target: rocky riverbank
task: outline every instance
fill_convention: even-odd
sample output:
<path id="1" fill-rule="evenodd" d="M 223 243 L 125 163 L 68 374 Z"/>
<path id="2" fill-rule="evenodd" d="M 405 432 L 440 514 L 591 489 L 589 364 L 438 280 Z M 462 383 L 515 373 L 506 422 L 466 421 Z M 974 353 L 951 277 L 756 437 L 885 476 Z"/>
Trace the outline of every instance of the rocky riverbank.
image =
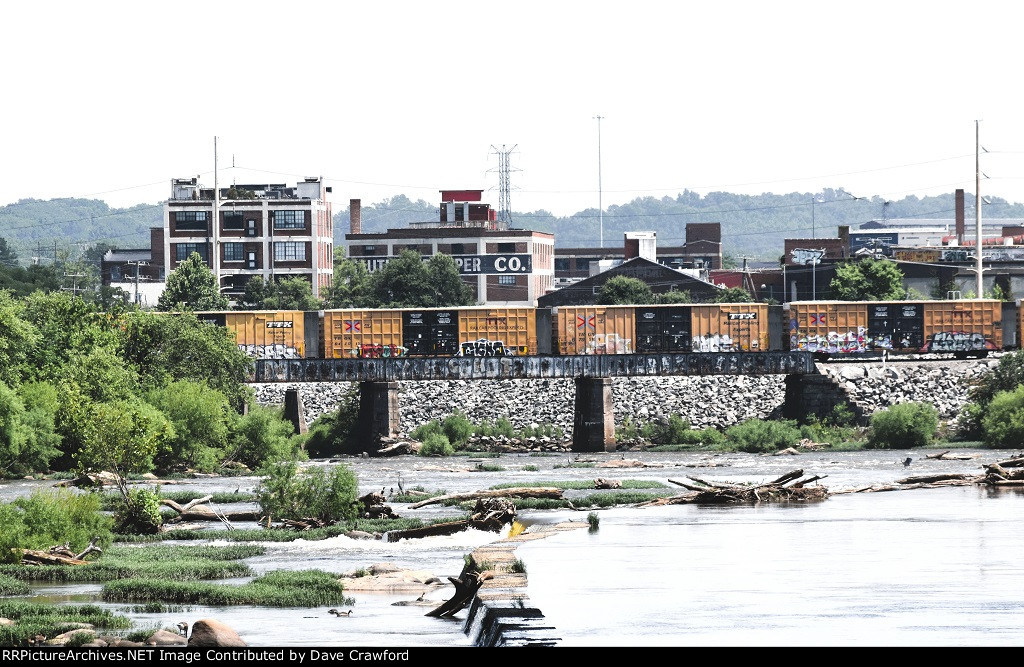
<path id="1" fill-rule="evenodd" d="M 625 420 L 652 421 L 678 412 L 694 426 L 724 428 L 748 419 L 769 417 L 782 405 L 785 393 L 784 376 L 703 376 L 695 377 L 648 377 L 616 378 L 613 383 L 616 425 L 621 425 Z M 401 435 L 406 435 L 418 426 L 461 410 L 473 423 L 494 422 L 504 415 L 516 429 L 552 423 L 568 436 L 572 432 L 574 388 L 572 380 L 536 380 L 400 382 Z M 923 401 L 935 405 L 943 420 L 953 420 L 965 404 L 971 383 L 999 363 L 995 357 L 981 360 L 949 360 L 902 363 L 874 361 L 818 363 L 818 370 L 843 388 L 868 414 L 903 401 Z M 354 389 L 353 383 L 313 383 L 293 384 L 254 384 L 258 404 L 282 405 L 286 388 L 299 387 L 307 423 L 312 423 L 317 416 L 335 409 L 346 393 Z"/>

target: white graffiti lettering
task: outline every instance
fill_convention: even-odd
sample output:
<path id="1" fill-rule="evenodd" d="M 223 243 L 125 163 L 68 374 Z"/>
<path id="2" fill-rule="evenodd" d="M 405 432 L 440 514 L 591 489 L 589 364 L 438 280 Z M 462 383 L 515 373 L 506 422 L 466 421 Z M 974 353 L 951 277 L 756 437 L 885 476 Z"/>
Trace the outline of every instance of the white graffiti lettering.
<path id="1" fill-rule="evenodd" d="M 584 354 L 632 354 L 632 343 L 631 339 L 622 337 L 616 333 L 611 333 L 607 334 L 596 334 L 588 338 L 587 344 Z"/>
<path id="2" fill-rule="evenodd" d="M 933 335 L 932 339 L 926 346 L 926 350 L 934 352 L 945 352 L 974 351 L 987 349 L 988 344 L 983 334 L 979 333 L 957 332 L 940 332 Z"/>
<path id="3" fill-rule="evenodd" d="M 514 349 L 507 348 L 502 340 L 494 341 L 486 339 L 477 339 L 479 340 L 468 342 L 463 342 L 455 356 L 486 357 L 516 356 Z"/>
<path id="4" fill-rule="evenodd" d="M 282 344 L 258 345 L 247 344 L 239 344 L 238 348 L 249 356 L 258 358 L 281 359 L 297 359 L 302 357 L 298 351 L 293 347 Z"/>

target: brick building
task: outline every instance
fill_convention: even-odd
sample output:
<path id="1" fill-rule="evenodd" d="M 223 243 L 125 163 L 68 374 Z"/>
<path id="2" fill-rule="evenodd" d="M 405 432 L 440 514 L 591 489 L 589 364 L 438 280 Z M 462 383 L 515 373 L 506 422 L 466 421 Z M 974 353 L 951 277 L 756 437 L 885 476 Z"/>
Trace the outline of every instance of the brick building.
<path id="1" fill-rule="evenodd" d="M 258 276 L 268 282 L 285 277 L 301 277 L 311 282 L 313 295 L 319 298 L 330 284 L 333 274 L 333 227 L 331 203 L 326 199 L 332 188 L 324 186 L 322 178 L 307 178 L 293 187 L 277 184 L 249 184 L 218 188 L 217 198 L 212 188 L 204 188 L 193 178 L 172 180 L 172 194 L 164 208 L 163 263 L 169 273 L 193 252 L 198 252 L 218 277 L 222 291 L 228 296 L 239 296 L 250 277 Z"/>
<path id="2" fill-rule="evenodd" d="M 554 236 L 550 233 L 510 228 L 507 224 L 496 219 L 496 211 L 481 201 L 482 190 L 442 190 L 439 220 L 414 223 L 405 228 L 391 229 L 378 233 L 361 233 L 361 200 L 353 199 L 350 203 L 350 233 L 345 235 L 347 258 L 364 262 L 371 273 L 406 250 L 417 252 L 425 259 L 439 253 L 451 255 L 459 268 L 462 279 L 471 287 L 478 303 L 517 306 L 536 306 L 536 300 L 552 287 L 554 271 Z"/>

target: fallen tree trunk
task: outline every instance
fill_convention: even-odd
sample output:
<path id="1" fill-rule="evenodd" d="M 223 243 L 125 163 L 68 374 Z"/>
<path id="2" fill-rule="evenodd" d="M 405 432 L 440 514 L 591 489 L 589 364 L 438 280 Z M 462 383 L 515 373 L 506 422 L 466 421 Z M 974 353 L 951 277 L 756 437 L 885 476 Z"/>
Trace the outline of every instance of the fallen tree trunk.
<path id="1" fill-rule="evenodd" d="M 492 498 L 544 498 L 561 499 L 563 495 L 562 489 L 546 487 L 519 487 L 513 488 L 451 494 L 434 497 L 409 505 L 409 509 L 415 509 L 432 504 L 454 501 L 474 500 Z"/>
<path id="2" fill-rule="evenodd" d="M 468 605 L 474 598 L 477 592 L 486 580 L 494 576 L 489 572 L 465 572 L 458 578 L 448 577 L 449 581 L 455 586 L 455 594 L 447 601 L 425 615 L 432 617 L 450 617 Z"/>
<path id="3" fill-rule="evenodd" d="M 516 512 L 514 505 L 507 499 L 490 498 L 478 500 L 473 514 L 467 519 L 441 523 L 414 529 L 396 530 L 385 533 L 384 542 L 395 542 L 402 539 L 416 538 L 443 535 L 449 535 L 469 529 L 474 529 L 495 532 L 500 531 L 504 525 L 511 523 L 515 520 Z"/>
<path id="4" fill-rule="evenodd" d="M 940 482 L 949 482 L 954 481 L 958 482 L 971 483 L 979 477 L 978 475 L 956 474 L 939 474 L 935 475 L 916 476 L 905 478 L 895 481 L 899 484 L 934 484 Z"/>
<path id="5" fill-rule="evenodd" d="M 61 546 L 54 546 L 46 551 L 23 549 L 22 554 L 21 564 L 34 566 L 45 565 L 84 565 L 90 562 L 85 560 L 85 556 L 94 553 L 102 554 L 102 549 L 96 545 L 100 538 L 94 537 L 89 544 L 81 553 L 75 554 L 68 543 Z"/>

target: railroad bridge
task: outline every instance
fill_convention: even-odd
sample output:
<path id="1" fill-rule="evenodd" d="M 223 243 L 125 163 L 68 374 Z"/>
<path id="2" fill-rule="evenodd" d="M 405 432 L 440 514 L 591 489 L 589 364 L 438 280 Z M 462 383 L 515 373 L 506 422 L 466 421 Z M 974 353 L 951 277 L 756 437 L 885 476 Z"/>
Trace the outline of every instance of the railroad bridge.
<path id="1" fill-rule="evenodd" d="M 254 380 L 261 383 L 338 382 L 359 382 L 359 423 L 361 442 L 377 442 L 381 437 L 398 435 L 399 422 L 398 383 L 402 381 L 423 381 L 545 379 L 574 379 L 576 388 L 572 450 L 580 452 L 615 451 L 612 379 L 618 377 L 707 375 L 786 375 L 786 416 L 798 414 L 809 392 L 818 391 L 806 381 L 817 374 L 812 353 L 783 351 L 753 352 L 555 356 L 471 357 L 418 357 L 363 359 L 257 359 Z"/>

